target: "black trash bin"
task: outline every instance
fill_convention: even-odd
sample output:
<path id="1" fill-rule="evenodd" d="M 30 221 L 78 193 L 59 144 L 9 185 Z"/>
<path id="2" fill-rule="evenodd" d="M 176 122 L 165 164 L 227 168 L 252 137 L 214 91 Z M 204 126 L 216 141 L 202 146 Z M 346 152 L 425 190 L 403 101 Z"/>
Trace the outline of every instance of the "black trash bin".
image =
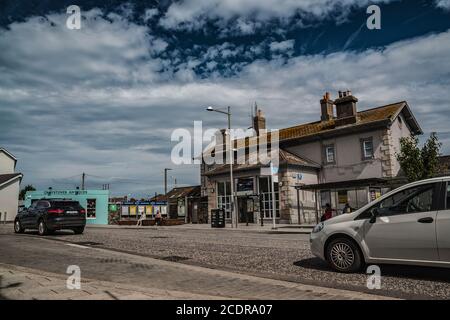
<path id="1" fill-rule="evenodd" d="M 214 228 L 224 228 L 225 226 L 225 210 L 223 209 L 212 209 L 211 212 L 211 227 Z"/>

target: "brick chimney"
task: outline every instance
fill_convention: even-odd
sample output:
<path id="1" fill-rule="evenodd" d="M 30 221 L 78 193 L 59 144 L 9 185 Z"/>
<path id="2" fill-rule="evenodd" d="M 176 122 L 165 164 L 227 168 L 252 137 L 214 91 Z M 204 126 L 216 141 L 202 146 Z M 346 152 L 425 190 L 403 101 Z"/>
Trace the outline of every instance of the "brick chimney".
<path id="1" fill-rule="evenodd" d="M 353 96 L 350 90 L 345 91 L 339 91 L 339 98 L 334 101 L 334 103 L 336 106 L 336 125 L 342 125 L 355 123 L 357 120 L 357 111 L 356 104 L 359 100 L 354 96 Z"/>
<path id="2" fill-rule="evenodd" d="M 254 117 L 253 118 L 253 128 L 256 132 L 258 136 L 259 134 L 261 129 L 266 129 L 266 120 L 263 113 L 261 109 L 257 109 Z"/>
<path id="3" fill-rule="evenodd" d="M 330 93 L 328 92 L 327 91 L 321 100 L 320 99 L 321 111 L 321 121 L 328 121 L 332 119 L 333 119 L 334 115 L 333 114 L 333 102 L 330 97 Z"/>

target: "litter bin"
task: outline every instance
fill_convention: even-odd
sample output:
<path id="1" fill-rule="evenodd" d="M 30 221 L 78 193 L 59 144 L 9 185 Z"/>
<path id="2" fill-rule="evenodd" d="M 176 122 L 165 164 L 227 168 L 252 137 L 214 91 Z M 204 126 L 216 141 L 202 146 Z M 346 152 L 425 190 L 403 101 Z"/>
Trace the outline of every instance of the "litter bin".
<path id="1" fill-rule="evenodd" d="M 224 228 L 225 226 L 225 210 L 223 209 L 212 209 L 211 212 L 211 227 L 214 228 Z"/>

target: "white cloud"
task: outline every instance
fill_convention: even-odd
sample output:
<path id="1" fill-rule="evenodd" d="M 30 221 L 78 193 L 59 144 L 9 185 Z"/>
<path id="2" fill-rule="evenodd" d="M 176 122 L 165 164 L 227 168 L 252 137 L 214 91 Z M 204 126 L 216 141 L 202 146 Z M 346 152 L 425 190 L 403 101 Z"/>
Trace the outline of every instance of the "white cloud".
<path id="1" fill-rule="evenodd" d="M 435 0 L 435 3 L 437 7 L 445 10 L 450 10 L 450 0 Z"/>
<path id="2" fill-rule="evenodd" d="M 287 40 L 279 42 L 271 42 L 269 46 L 271 51 L 276 52 L 288 52 L 293 50 L 295 42 L 295 40 L 291 39 L 292 40 Z"/>
<path id="3" fill-rule="evenodd" d="M 157 8 L 153 8 L 151 9 L 146 9 L 143 18 L 144 22 L 147 22 L 152 19 L 159 14 L 159 10 Z"/>
<path id="4" fill-rule="evenodd" d="M 297 17 L 301 20 L 305 18 L 312 18 L 320 20 L 332 17 L 333 18 L 340 21 L 354 8 L 364 8 L 371 4 L 384 3 L 390 2 L 396 0 L 286 0 L 242 0 L 238 1 L 234 0 L 181 0 L 171 4 L 160 22 L 162 26 L 171 29 L 197 29 L 203 27 L 207 20 L 222 20 L 227 22 L 237 18 L 240 28 L 243 33 L 249 33 L 254 31 L 254 21 L 268 21 L 272 19 L 287 20 Z"/>
<path id="5" fill-rule="evenodd" d="M 164 40 L 152 35 L 150 30 L 113 15 L 110 22 L 102 18 L 98 11 L 91 11 L 80 32 L 64 28 L 64 15 L 52 15 L 47 18 L 55 24 L 35 18 L 11 25 L 9 30 L 0 30 L 0 143 L 20 157 L 19 167 L 25 174 L 25 183 L 34 183 L 47 188 L 51 182 L 45 179 L 74 175 L 84 171 L 99 176 L 137 178 L 148 181 L 147 193 L 161 190 L 162 170 L 170 161 L 170 135 L 173 128 L 192 128 L 193 120 L 204 120 L 204 126 L 223 127 L 226 119 L 203 111 L 206 105 L 233 106 L 233 125 L 245 128 L 250 124 L 248 113 L 254 100 L 262 107 L 272 128 L 289 126 L 319 119 L 319 100 L 325 91 L 335 92 L 349 88 L 360 100 L 358 108 L 362 109 L 407 99 L 425 131 L 437 130 L 445 142 L 444 151 L 450 152 L 449 108 L 450 64 L 450 31 L 392 44 L 384 49 L 282 58 L 267 60 L 250 55 L 262 50 L 263 46 L 245 47 L 227 43 L 184 59 L 176 51 L 168 52 Z M 173 167 L 179 183 L 199 183 L 198 170 L 192 167 Z M 216 72 L 218 67 L 237 70 L 232 76 L 224 77 L 223 73 L 215 72 L 207 79 L 198 75 L 193 70 L 203 63 Z M 112 183 L 114 193 L 142 192 L 143 185 L 122 185 Z M 247 54 L 254 59 L 247 64 L 217 61 Z M 279 44 L 272 47 L 288 48 L 291 43 Z M 167 58 L 161 57 L 160 52 L 168 53 Z"/>

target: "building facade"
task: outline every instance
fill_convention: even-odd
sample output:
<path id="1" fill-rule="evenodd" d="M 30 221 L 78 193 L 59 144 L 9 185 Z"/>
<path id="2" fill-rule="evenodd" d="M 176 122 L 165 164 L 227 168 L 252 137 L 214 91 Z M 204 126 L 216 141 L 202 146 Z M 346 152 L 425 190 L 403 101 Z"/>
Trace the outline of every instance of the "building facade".
<path id="1" fill-rule="evenodd" d="M 46 190 L 44 191 L 28 191 L 25 196 L 25 207 L 29 207 L 35 201 L 42 199 L 68 199 L 78 201 L 82 207 L 86 210 L 86 224 L 95 224 L 108 225 L 108 210 L 109 190 Z"/>
<path id="2" fill-rule="evenodd" d="M 340 214 L 346 204 L 355 210 L 380 196 L 392 187 L 390 182 L 399 174 L 400 166 L 395 156 L 400 149 L 400 138 L 421 134 L 421 129 L 406 101 L 399 102 L 357 112 L 357 98 L 349 91 L 341 92 L 334 102 L 327 92 L 320 101 L 321 116 L 319 121 L 295 126 L 279 130 L 279 158 L 278 183 L 271 184 L 271 178 L 265 175 L 264 165 L 234 164 L 234 184 L 239 222 L 259 223 L 272 220 L 272 188 L 274 189 L 276 220 L 280 223 L 301 223 L 312 224 L 318 221 L 326 204 L 330 205 L 335 215 Z M 201 169 L 202 194 L 208 197 L 208 210 L 216 208 L 225 208 L 226 216 L 230 220 L 230 174 L 228 165 L 208 165 L 203 162 Z M 253 127 L 256 133 L 265 128 L 265 118 L 259 109 L 253 121 Z M 247 147 L 246 156 L 250 155 Z M 241 144 L 234 142 L 235 147 Z"/>
<path id="3" fill-rule="evenodd" d="M 15 170 L 17 161 L 16 157 L 9 152 L 5 148 L 0 148 L 0 220 L 10 222 L 15 220 L 18 210 L 20 187 L 20 183 L 23 177 L 22 173 L 16 173 Z"/>
<path id="4" fill-rule="evenodd" d="M 207 205 L 207 197 L 201 197 L 201 186 L 187 186 L 185 187 L 176 187 L 167 193 L 169 218 L 174 219 L 181 219 L 185 221 L 185 223 L 208 223 Z"/>

